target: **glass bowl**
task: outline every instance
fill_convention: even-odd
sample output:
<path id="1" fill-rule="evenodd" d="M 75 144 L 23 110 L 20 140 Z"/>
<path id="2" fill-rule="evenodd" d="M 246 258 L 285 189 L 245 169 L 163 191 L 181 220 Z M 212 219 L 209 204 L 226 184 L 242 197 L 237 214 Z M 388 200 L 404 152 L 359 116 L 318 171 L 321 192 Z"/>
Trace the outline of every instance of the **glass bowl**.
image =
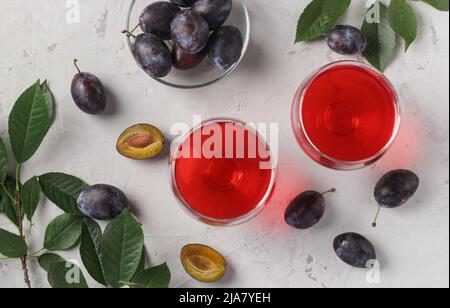
<path id="1" fill-rule="evenodd" d="M 231 74 L 238 66 L 244 57 L 248 48 L 250 39 L 250 16 L 244 0 L 233 0 L 233 8 L 231 13 L 225 24 L 234 26 L 241 31 L 244 41 L 244 45 L 240 59 L 231 67 L 226 71 L 217 68 L 207 59 L 196 67 L 190 70 L 184 71 L 173 68 L 169 75 L 163 78 L 159 78 L 148 75 L 153 79 L 167 86 L 182 89 L 192 89 L 204 87 L 212 84 Z M 149 5 L 160 0 L 132 0 L 127 17 L 125 27 L 129 30 L 134 28 L 139 22 L 139 18 L 144 8 Z M 127 37 L 127 42 L 131 53 L 134 40 L 132 37 Z M 142 33 L 139 27 L 135 34 Z"/>
<path id="2" fill-rule="evenodd" d="M 277 176 L 277 161 L 271 148 L 267 140 L 253 126 L 232 118 L 219 118 L 206 121 L 193 128 L 186 133 L 181 134 L 179 138 L 172 144 L 171 153 L 171 158 L 169 163 L 172 182 L 172 187 L 174 194 L 185 212 L 194 219 L 211 226 L 222 227 L 234 226 L 248 221 L 257 216 L 269 202 L 275 188 Z M 221 123 L 225 123 L 242 127 L 247 131 L 256 136 L 261 143 L 260 145 L 266 144 L 264 148 L 270 156 L 269 163 L 263 169 L 271 171 L 270 181 L 267 188 L 264 192 L 262 197 L 258 199 L 257 204 L 244 214 L 235 216 L 231 218 L 218 218 L 210 217 L 195 209 L 191 205 L 183 194 L 177 181 L 177 164 L 178 160 L 182 154 L 182 148 L 186 141 L 196 132 L 198 132 L 210 125 L 215 125 Z M 223 198 L 228 199 L 230 194 L 238 190 L 237 188 L 244 184 L 246 185 L 249 183 L 241 183 L 233 189 L 225 190 L 222 185 L 220 190 L 223 194 Z M 207 168 L 197 170 L 201 173 L 206 171 Z M 217 158 L 209 158 L 207 162 L 213 161 Z M 246 168 L 242 168 L 242 173 Z M 232 179 L 237 179 L 234 175 Z M 212 183 L 208 181 L 208 186 Z M 213 184 L 214 189 L 218 189 Z M 225 143 L 224 147 L 228 146 Z"/>
<path id="3" fill-rule="evenodd" d="M 335 170 L 344 171 L 348 171 L 361 169 L 373 164 L 383 157 L 386 152 L 390 149 L 398 134 L 401 120 L 401 113 L 398 95 L 391 82 L 380 72 L 373 67 L 365 63 L 358 61 L 350 61 L 344 60 L 331 63 L 319 69 L 305 80 L 298 89 L 293 102 L 291 118 L 293 130 L 298 143 L 304 152 L 314 161 L 321 165 Z M 303 115 L 304 100 L 306 95 L 314 81 L 325 73 L 341 66 L 349 66 L 369 73 L 381 83 L 391 99 L 394 107 L 394 113 L 395 122 L 393 127 L 392 134 L 384 147 L 375 154 L 362 160 L 352 161 L 345 161 L 334 158 L 322 152 L 314 143 L 306 130 Z M 358 82 L 356 79 L 354 82 Z"/>

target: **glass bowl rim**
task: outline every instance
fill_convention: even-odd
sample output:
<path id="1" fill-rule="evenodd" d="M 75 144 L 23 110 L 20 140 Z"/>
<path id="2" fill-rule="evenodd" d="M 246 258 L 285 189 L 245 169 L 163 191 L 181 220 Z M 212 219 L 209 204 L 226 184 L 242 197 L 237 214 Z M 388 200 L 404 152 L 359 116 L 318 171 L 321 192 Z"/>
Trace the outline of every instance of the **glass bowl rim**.
<path id="1" fill-rule="evenodd" d="M 187 214 L 194 219 L 210 226 L 226 227 L 239 225 L 252 219 L 260 213 L 267 204 L 275 189 L 278 170 L 276 165 L 272 167 L 271 171 L 272 171 L 270 183 L 265 194 L 254 209 L 247 213 L 239 217 L 228 219 L 221 219 L 210 217 L 199 212 L 192 208 L 180 191 L 175 176 L 176 162 L 179 154 L 181 145 L 191 136 L 191 134 L 209 124 L 222 123 L 235 123 L 240 124 L 257 135 L 266 145 L 270 155 L 271 159 L 273 159 L 273 152 L 268 142 L 257 130 L 240 120 L 230 117 L 225 117 L 221 118 L 213 118 L 206 120 L 192 128 L 184 135 L 178 139 L 179 143 L 177 143 L 176 150 L 170 154 L 170 168 L 172 188 L 178 201 Z"/>
<path id="2" fill-rule="evenodd" d="M 251 36 L 251 23 L 250 14 L 245 0 L 235 0 L 241 2 L 244 11 L 246 27 L 245 28 L 246 33 L 243 47 L 241 56 L 237 62 L 233 64 L 230 68 L 223 72 L 220 76 L 213 79 L 207 82 L 191 85 L 183 85 L 170 82 L 161 78 L 155 77 L 143 72 L 148 76 L 160 83 L 167 86 L 178 89 L 187 89 L 185 90 L 202 88 L 216 83 L 229 75 L 236 70 L 239 65 L 245 57 L 249 47 Z M 131 17 L 135 4 L 137 0 L 132 0 L 128 11 L 125 26 L 126 29 L 129 29 L 135 25 L 131 25 Z M 133 45 L 131 37 L 127 36 L 126 38 L 128 47 L 131 54 L 134 60 L 137 61 L 132 52 Z"/>
<path id="3" fill-rule="evenodd" d="M 341 167 L 336 167 L 330 166 L 318 161 L 314 158 L 305 150 L 304 151 L 308 156 L 321 165 L 336 170 L 357 170 L 362 169 L 375 162 L 383 156 L 391 147 L 398 135 L 401 124 L 401 108 L 398 93 L 392 83 L 385 74 L 378 70 L 373 66 L 361 61 L 355 60 L 340 60 L 326 64 L 307 77 L 298 89 L 294 99 L 292 110 L 292 123 L 295 135 L 298 142 L 301 143 L 297 134 L 300 124 L 301 132 L 306 139 L 306 141 L 313 150 L 322 157 Z M 393 132 L 391 137 L 384 147 L 375 154 L 365 159 L 354 161 L 345 161 L 334 158 L 322 152 L 311 140 L 306 130 L 301 112 L 303 108 L 304 97 L 308 89 L 318 76 L 332 68 L 336 67 L 342 65 L 348 65 L 365 69 L 370 71 L 380 77 L 393 94 L 393 100 L 395 107 L 395 122 Z M 303 148 L 302 144 L 299 145 Z"/>

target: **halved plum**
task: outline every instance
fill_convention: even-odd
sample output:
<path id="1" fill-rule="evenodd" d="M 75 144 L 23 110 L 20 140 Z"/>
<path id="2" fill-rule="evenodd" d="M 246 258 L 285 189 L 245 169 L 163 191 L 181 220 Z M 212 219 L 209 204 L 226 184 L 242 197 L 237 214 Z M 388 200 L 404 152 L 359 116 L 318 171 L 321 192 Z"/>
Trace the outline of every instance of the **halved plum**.
<path id="1" fill-rule="evenodd" d="M 125 130 L 120 136 L 117 142 L 117 151 L 122 155 L 130 159 L 141 160 L 149 159 L 159 155 L 164 150 L 165 138 L 161 131 L 153 125 L 147 124 L 137 124 Z"/>
<path id="2" fill-rule="evenodd" d="M 202 282 L 214 282 L 220 280 L 225 274 L 227 266 L 225 258 L 217 251 L 207 246 L 199 244 L 191 244 L 184 247 L 181 252 L 181 261 L 184 268 L 189 275 L 196 280 Z"/>

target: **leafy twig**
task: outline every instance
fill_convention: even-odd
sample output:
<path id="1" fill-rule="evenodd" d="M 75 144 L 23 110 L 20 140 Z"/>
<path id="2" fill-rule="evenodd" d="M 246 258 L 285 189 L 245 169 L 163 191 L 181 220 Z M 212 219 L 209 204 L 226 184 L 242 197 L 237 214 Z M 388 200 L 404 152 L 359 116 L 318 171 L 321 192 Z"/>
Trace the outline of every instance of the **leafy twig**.
<path id="1" fill-rule="evenodd" d="M 21 189 L 20 184 L 21 173 L 21 169 L 22 165 L 18 164 L 16 168 L 16 195 L 15 202 L 17 209 L 19 224 L 19 236 L 25 240 L 25 234 L 23 225 L 24 215 L 23 209 L 22 206 L 20 193 Z M 28 257 L 26 252 L 26 254 L 20 258 L 22 266 L 22 269 L 24 273 L 24 281 L 28 288 L 31 288 L 31 284 L 27 262 Z"/>
<path id="2" fill-rule="evenodd" d="M 141 225 L 133 214 L 126 210 L 111 221 L 103 232 L 95 221 L 82 215 L 77 206 L 77 197 L 89 186 L 83 181 L 73 176 L 61 173 L 49 173 L 33 177 L 22 185 L 21 178 L 22 165 L 31 158 L 43 140 L 51 124 L 53 99 L 46 82 L 38 81 L 19 97 L 9 116 L 9 130 L 11 148 L 18 164 L 16 170 L 14 180 L 8 176 L 8 160 L 6 148 L 0 136 L 0 193 L 2 198 L 0 208 L 14 223 L 19 229 L 19 235 L 0 229 L 0 261 L 20 260 L 23 271 L 25 285 L 31 289 L 31 285 L 27 261 L 37 259 L 41 268 L 48 272 L 48 281 L 51 286 L 57 288 L 89 288 L 80 269 L 53 252 L 74 248 L 79 244 L 81 259 L 91 277 L 102 285 L 120 287 L 128 284 L 135 286 L 134 277 L 139 274 L 138 284 L 147 287 L 167 287 L 170 281 L 170 270 L 166 267 L 158 267 L 145 272 L 144 234 Z M 27 244 L 24 225 L 26 218 L 30 223 L 29 233 L 31 229 L 33 216 L 39 204 L 41 193 L 66 213 L 55 218 L 46 228 L 43 249 L 31 253 Z M 79 272 L 79 281 L 72 281 L 66 277 L 69 271 Z M 122 238 L 124 243 L 118 243 L 117 238 Z"/>
<path id="3" fill-rule="evenodd" d="M 387 7 L 381 0 L 376 0 L 374 4 L 366 12 L 363 25 L 361 29 L 368 41 L 368 45 L 363 55 L 369 63 L 381 71 L 384 71 L 386 67 L 393 57 L 395 48 L 398 43 L 397 36 L 405 41 L 406 51 L 415 40 L 417 36 L 418 20 L 414 9 L 407 0 L 391 0 Z M 350 0 L 344 0 L 334 1 L 326 0 L 311 0 L 310 4 L 305 8 L 298 21 L 296 39 L 296 43 L 314 40 L 321 38 L 333 27 L 346 12 L 350 5 Z M 442 11 L 449 11 L 448 0 L 423 0 L 423 1 Z"/>

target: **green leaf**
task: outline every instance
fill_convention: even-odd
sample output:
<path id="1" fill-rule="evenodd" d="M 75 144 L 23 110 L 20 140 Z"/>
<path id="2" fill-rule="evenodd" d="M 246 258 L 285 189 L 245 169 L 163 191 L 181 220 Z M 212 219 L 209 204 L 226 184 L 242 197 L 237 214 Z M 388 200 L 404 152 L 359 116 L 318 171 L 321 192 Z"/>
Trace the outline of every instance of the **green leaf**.
<path id="1" fill-rule="evenodd" d="M 368 11 L 362 27 L 362 31 L 366 37 L 368 43 L 364 55 L 369 62 L 380 71 L 384 71 L 391 60 L 393 56 L 397 42 L 395 33 L 390 26 L 388 18 L 388 8 L 382 2 L 376 2 Z M 369 22 L 371 17 L 370 14 L 379 7 L 379 22 Z"/>
<path id="2" fill-rule="evenodd" d="M 144 245 L 138 267 L 133 277 L 134 278 L 138 274 L 145 270 L 146 264 L 146 256 L 145 247 Z"/>
<path id="3" fill-rule="evenodd" d="M 18 163 L 21 164 L 30 159 L 37 150 L 42 142 L 49 128 L 50 122 L 49 115 L 45 99 L 40 86 L 40 81 L 38 81 L 21 95 L 14 106 L 9 117 L 9 133 L 11 146 L 15 157 Z"/>
<path id="4" fill-rule="evenodd" d="M 6 147 L 1 137 L 0 138 L 0 184 L 4 182 L 7 176 L 8 166 L 8 159 Z"/>
<path id="5" fill-rule="evenodd" d="M 413 9 L 407 0 L 392 0 L 389 6 L 388 11 L 388 16 L 390 24 L 395 33 L 401 37 L 405 40 L 406 48 L 404 49 L 408 50 L 410 46 L 415 40 L 417 36 L 417 17 Z"/>
<path id="6" fill-rule="evenodd" d="M 60 262 L 51 264 L 48 273 L 48 280 L 52 288 L 63 289 L 68 289 L 89 288 L 86 281 L 84 276 L 80 268 L 74 264 L 69 262 Z"/>
<path id="7" fill-rule="evenodd" d="M 79 179 L 73 176 L 61 173 L 48 173 L 38 177 L 42 189 L 47 198 L 65 212 L 71 214 L 82 215 L 77 206 L 77 198 L 82 191 L 88 187 L 86 183 Z"/>
<path id="8" fill-rule="evenodd" d="M 64 214 L 54 219 L 48 226 L 46 230 L 44 242 L 44 248 L 50 250 L 66 250 L 72 248 L 77 243 L 81 236 L 82 228 L 82 216 L 75 216 L 68 214 Z"/>
<path id="9" fill-rule="evenodd" d="M 3 213 L 15 226 L 19 227 L 19 221 L 18 217 L 17 208 L 15 204 L 8 195 L 15 196 L 16 192 L 16 181 L 10 177 L 7 176 L 3 186 L 0 185 L 0 213 Z"/>
<path id="10" fill-rule="evenodd" d="M 50 123 L 53 119 L 54 115 L 54 104 L 55 106 L 54 99 L 53 94 L 52 94 L 50 89 L 49 89 L 47 80 L 46 80 L 41 84 L 40 88 L 41 86 L 42 93 L 45 99 L 45 101 L 49 115 Z"/>
<path id="11" fill-rule="evenodd" d="M 106 283 L 101 262 L 101 257 L 102 231 L 100 227 L 94 220 L 88 218 L 84 218 L 83 223 L 80 250 L 80 255 L 83 263 L 86 269 L 93 279 L 99 283 L 106 286 Z"/>
<path id="12" fill-rule="evenodd" d="M 62 257 L 56 254 L 52 253 L 47 253 L 42 255 L 38 258 L 38 262 L 41 267 L 44 271 L 49 272 L 51 265 L 55 263 L 66 262 Z"/>
<path id="13" fill-rule="evenodd" d="M 17 235 L 2 229 L 0 229 L 0 254 L 8 258 L 18 258 L 22 257 L 26 254 L 27 250 L 27 246 L 25 240 L 21 237 Z"/>
<path id="14" fill-rule="evenodd" d="M 29 222 L 31 222 L 40 201 L 41 188 L 38 180 L 35 176 L 28 181 L 24 184 L 21 190 L 22 204 L 24 212 Z"/>
<path id="15" fill-rule="evenodd" d="M 300 42 L 314 40 L 319 38 L 322 36 L 335 25 L 339 18 L 343 16 L 351 4 L 351 0 L 313 0 L 306 8 L 300 17 L 297 27 L 296 42 Z"/>
<path id="16" fill-rule="evenodd" d="M 139 223 L 133 215 L 126 209 L 122 214 L 113 220 L 105 229 L 102 241 L 102 262 L 106 281 L 109 286 L 116 287 L 121 287 L 123 282 L 129 282 L 133 277 L 139 265 L 144 244 L 144 236 L 143 231 Z"/>
<path id="17" fill-rule="evenodd" d="M 171 274 L 169 269 L 166 263 L 162 264 L 162 265 L 150 268 L 140 273 L 133 279 L 132 284 L 133 282 L 132 288 L 168 288 L 170 283 L 171 278 Z"/>
<path id="18" fill-rule="evenodd" d="M 426 3 L 441 11 L 449 11 L 449 0 L 422 0 Z"/>

